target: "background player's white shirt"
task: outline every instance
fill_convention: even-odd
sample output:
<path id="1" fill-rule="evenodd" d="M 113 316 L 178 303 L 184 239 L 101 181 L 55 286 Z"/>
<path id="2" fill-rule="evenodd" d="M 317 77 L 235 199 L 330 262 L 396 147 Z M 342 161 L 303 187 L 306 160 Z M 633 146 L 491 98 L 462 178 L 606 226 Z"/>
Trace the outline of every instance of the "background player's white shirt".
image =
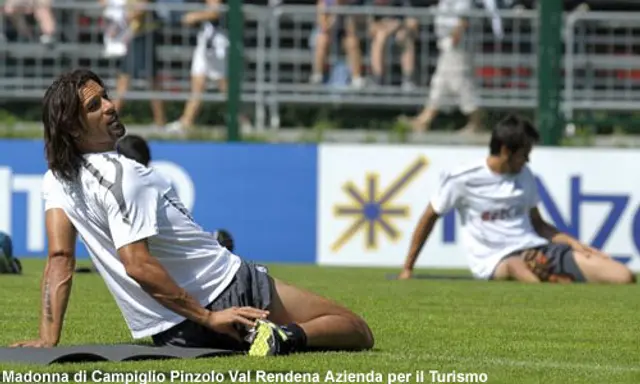
<path id="1" fill-rule="evenodd" d="M 87 247 L 93 262 L 119 306 L 134 338 L 146 337 L 168 329 L 186 319 L 163 306 L 149 295 L 132 279 L 127 275 L 117 253 L 117 249 L 147 237 L 150 252 L 165 268 L 178 285 L 185 289 L 204 306 L 210 303 L 229 285 L 241 263 L 239 257 L 231 253 L 193 221 L 189 212 L 182 204 L 170 183 L 155 170 L 143 166 L 114 152 L 87 155 L 78 180 L 73 183 L 60 182 L 50 171 L 45 174 L 43 189 L 46 209 L 61 208 L 66 212 Z"/>
<path id="2" fill-rule="evenodd" d="M 463 231 L 463 241 L 471 271 L 476 278 L 488 279 L 502 258 L 515 251 L 547 244 L 547 240 L 541 237 L 535 232 L 530 219 L 530 210 L 537 205 L 539 200 L 535 179 L 530 169 L 526 165 L 518 174 L 512 175 L 497 174 L 491 171 L 484 160 L 465 165 L 444 174 L 439 189 L 431 201 L 434 210 L 441 215 L 454 208 L 459 214 Z"/>

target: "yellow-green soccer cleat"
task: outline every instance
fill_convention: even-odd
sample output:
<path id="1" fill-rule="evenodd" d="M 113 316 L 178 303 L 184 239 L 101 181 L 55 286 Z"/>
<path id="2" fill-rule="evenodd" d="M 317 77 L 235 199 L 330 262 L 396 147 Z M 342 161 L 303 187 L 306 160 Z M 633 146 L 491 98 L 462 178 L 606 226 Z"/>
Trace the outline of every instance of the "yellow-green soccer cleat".
<path id="1" fill-rule="evenodd" d="M 288 335 L 278 326 L 272 322 L 267 320 L 256 320 L 256 326 L 251 335 L 251 345 L 248 354 L 250 356 L 270 356 L 287 354 L 289 351 L 288 345 L 290 341 Z"/>

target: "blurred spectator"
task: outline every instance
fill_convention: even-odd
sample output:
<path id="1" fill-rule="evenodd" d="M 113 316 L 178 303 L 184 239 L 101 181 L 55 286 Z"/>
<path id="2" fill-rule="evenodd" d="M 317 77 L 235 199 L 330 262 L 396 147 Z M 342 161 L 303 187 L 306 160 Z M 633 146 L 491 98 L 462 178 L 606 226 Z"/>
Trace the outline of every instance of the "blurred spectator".
<path id="1" fill-rule="evenodd" d="M 49 46 L 55 43 L 56 22 L 51 7 L 51 0 L 7 0 L 4 6 L 4 10 L 11 20 L 18 33 L 30 39 L 34 39 L 34 33 L 28 26 L 23 16 L 33 14 L 38 23 L 40 31 L 40 35 L 39 39 L 41 43 Z"/>
<path id="2" fill-rule="evenodd" d="M 222 4 L 222 0 L 205 0 L 207 5 L 211 9 L 189 12 L 183 16 L 182 23 L 187 27 L 200 26 L 197 38 L 197 44 L 192 56 L 191 71 L 191 96 L 185 105 L 182 116 L 178 120 L 166 125 L 169 132 L 184 132 L 192 127 L 200 110 L 202 93 L 206 91 L 207 79 L 217 82 L 219 91 L 226 94 L 228 90 L 227 77 L 227 67 L 229 40 L 220 23 L 220 12 L 215 8 Z M 241 121 L 245 127 L 249 124 L 245 117 L 240 117 Z"/>
<path id="3" fill-rule="evenodd" d="M 471 0 L 440 0 L 438 4 L 438 13 L 435 19 L 435 26 L 439 55 L 435 72 L 431 79 L 429 101 L 423 110 L 411 123 L 415 131 L 424 131 L 429 129 L 433 120 L 442 106 L 447 96 L 455 96 L 462 112 L 470 118 L 467 124 L 463 129 L 464 132 L 477 132 L 481 126 L 481 113 L 477 106 L 475 85 L 472 75 L 472 64 L 470 55 L 467 51 L 468 47 L 465 37 L 468 24 L 468 19 L 460 15 L 471 10 Z"/>
<path id="4" fill-rule="evenodd" d="M 357 33 L 357 17 L 354 15 L 339 15 L 326 12 L 331 6 L 349 6 L 362 5 L 362 0 L 318 0 L 317 5 L 318 9 L 317 20 L 317 32 L 315 35 L 315 51 L 313 69 L 310 81 L 314 84 L 319 84 L 323 82 L 324 74 L 324 70 L 329 54 L 329 50 L 332 43 L 336 41 L 342 42 L 349 64 L 350 69 L 351 85 L 355 88 L 362 88 L 366 84 L 362 75 L 362 57 L 359 39 Z"/>
<path id="5" fill-rule="evenodd" d="M 0 43 L 5 43 L 7 40 L 7 38 L 5 34 L 6 27 L 4 22 L 4 18 L 1 14 L 3 12 L 0 12 L 0 39 Z"/>
<path id="6" fill-rule="evenodd" d="M 480 5 L 477 5 L 478 8 L 484 8 L 489 14 L 491 18 L 491 24 L 494 36 L 501 40 L 504 34 L 501 17 L 499 16 L 498 11 L 500 9 L 506 9 L 510 8 L 519 9 L 523 8 L 520 4 L 516 4 L 513 0 L 482 0 Z"/>
<path id="7" fill-rule="evenodd" d="M 150 88 L 155 91 L 160 91 L 160 82 L 158 78 L 158 67 L 157 46 L 159 30 L 161 21 L 155 12 L 144 8 L 149 3 L 159 3 L 159 0 L 128 0 L 126 14 L 126 21 L 131 37 L 128 41 L 126 52 L 121 61 L 121 65 L 116 84 L 116 97 L 113 102 L 117 112 L 121 111 L 124 103 L 122 97 L 129 90 L 131 78 L 146 80 L 150 84 Z M 166 123 L 163 100 L 157 99 L 151 99 L 151 106 L 154 123 L 158 128 L 163 127 Z"/>
<path id="8" fill-rule="evenodd" d="M 131 37 L 131 31 L 127 23 L 126 6 L 126 0 L 99 0 L 104 9 L 103 13 L 106 25 L 104 36 L 104 57 L 121 57 L 125 55 L 127 51 L 127 46 Z"/>
<path id="9" fill-rule="evenodd" d="M 409 91 L 415 89 L 415 85 L 413 81 L 415 62 L 415 41 L 418 30 L 418 21 L 416 18 L 401 16 L 375 16 L 372 22 L 371 31 L 373 38 L 371 49 L 371 67 L 374 84 L 381 85 L 384 83 L 383 79 L 384 75 L 384 53 L 387 41 L 390 36 L 394 37 L 396 43 L 402 46 L 403 51 L 401 60 L 402 76 L 402 89 Z M 409 0 L 373 0 L 371 5 L 378 6 L 403 7 L 409 10 L 412 6 Z"/>

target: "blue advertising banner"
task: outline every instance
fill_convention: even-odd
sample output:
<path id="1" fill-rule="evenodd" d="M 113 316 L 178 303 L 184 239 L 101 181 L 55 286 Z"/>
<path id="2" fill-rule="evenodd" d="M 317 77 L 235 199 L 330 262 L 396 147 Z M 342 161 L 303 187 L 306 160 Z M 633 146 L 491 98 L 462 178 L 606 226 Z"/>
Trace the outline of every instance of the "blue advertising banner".
<path id="1" fill-rule="evenodd" d="M 290 145 L 166 142 L 151 142 L 153 161 L 152 166 L 172 180 L 182 200 L 192 211 L 197 221 L 210 232 L 223 227 L 233 233 L 237 253 L 247 259 L 259 262 L 315 263 L 316 241 L 317 162 L 317 148 L 313 145 Z M 0 230 L 12 234 L 15 254 L 20 257 L 46 257 L 46 243 L 41 185 L 46 166 L 42 142 L 38 140 L 0 140 Z M 87 257 L 87 250 L 82 245 L 77 248 L 79 257 Z"/>

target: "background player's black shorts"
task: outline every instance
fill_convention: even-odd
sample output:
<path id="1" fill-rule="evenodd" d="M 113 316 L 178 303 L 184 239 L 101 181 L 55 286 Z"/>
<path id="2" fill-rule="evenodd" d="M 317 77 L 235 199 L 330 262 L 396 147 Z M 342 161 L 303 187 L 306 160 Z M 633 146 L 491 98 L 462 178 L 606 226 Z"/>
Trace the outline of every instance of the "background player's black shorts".
<path id="1" fill-rule="evenodd" d="M 243 261 L 234 278 L 227 288 L 210 304 L 206 308 L 215 311 L 226 309 L 234 306 L 238 307 L 249 306 L 265 310 L 270 306 L 274 287 L 273 279 L 268 274 L 266 267 L 248 262 Z M 155 345 L 160 346 L 168 345 L 189 348 L 213 348 L 244 351 L 249 346 L 229 336 L 215 332 L 190 320 L 186 320 L 175 326 L 152 337 Z M 238 328 L 243 336 L 244 328 Z"/>
<path id="2" fill-rule="evenodd" d="M 586 282 L 585 277 L 575 261 L 573 250 L 570 245 L 554 243 L 550 243 L 543 246 L 517 251 L 505 257 L 522 257 L 529 268 L 542 282 Z"/>

